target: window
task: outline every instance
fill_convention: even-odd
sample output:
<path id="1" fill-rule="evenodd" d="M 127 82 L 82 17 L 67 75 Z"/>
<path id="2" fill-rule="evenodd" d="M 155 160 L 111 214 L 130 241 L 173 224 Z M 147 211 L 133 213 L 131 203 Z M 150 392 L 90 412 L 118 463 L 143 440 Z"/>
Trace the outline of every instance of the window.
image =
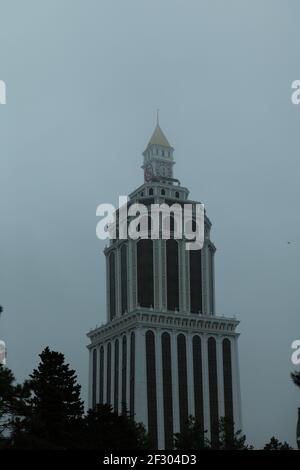
<path id="1" fill-rule="evenodd" d="M 115 270 L 115 255 L 113 251 L 109 256 L 109 289 L 110 309 L 110 319 L 112 320 L 116 314 L 116 291 Z"/>
<path id="2" fill-rule="evenodd" d="M 97 350 L 95 349 L 93 350 L 92 359 L 92 383 L 92 408 L 95 408 L 96 406 L 96 401 L 97 375 Z"/>
<path id="3" fill-rule="evenodd" d="M 202 263 L 201 250 L 189 250 L 190 264 L 190 309 L 191 313 L 197 313 L 202 312 L 202 278 L 201 280 Z"/>
<path id="4" fill-rule="evenodd" d="M 146 365 L 147 387 L 148 409 L 148 430 L 151 449 L 157 449 L 157 408 L 156 385 L 156 371 L 155 348 L 155 340 L 154 333 L 149 330 L 146 334 Z"/>
<path id="5" fill-rule="evenodd" d="M 130 415 L 133 419 L 134 416 L 135 395 L 135 342 L 135 333 L 133 332 L 131 333 L 130 342 L 130 404 L 129 409 Z"/>
<path id="6" fill-rule="evenodd" d="M 101 346 L 100 351 L 100 358 L 99 377 L 99 403 L 102 404 L 104 403 L 104 397 L 103 399 L 104 391 L 104 350 L 103 346 Z"/>
<path id="7" fill-rule="evenodd" d="M 177 355 L 178 377 L 179 405 L 180 431 L 181 433 L 186 429 L 188 420 L 188 403 L 187 380 L 187 369 L 186 346 L 186 340 L 184 334 L 179 334 L 177 338 Z"/>
<path id="8" fill-rule="evenodd" d="M 111 343 L 108 343 L 107 348 L 107 380 L 106 399 L 106 403 L 109 404 L 111 403 Z"/>
<path id="9" fill-rule="evenodd" d="M 224 339 L 222 344 L 223 354 L 223 369 L 224 391 L 225 417 L 229 419 L 231 424 L 233 424 L 233 403 L 232 380 L 232 375 L 231 352 L 231 342 L 228 338 Z"/>
<path id="10" fill-rule="evenodd" d="M 126 244 L 122 246 L 121 251 L 121 306 L 122 314 L 124 314 L 127 310 L 127 246 Z"/>
<path id="11" fill-rule="evenodd" d="M 165 449 L 173 449 L 173 408 L 172 385 L 172 375 L 171 352 L 171 344 L 170 337 L 169 333 L 162 333 L 162 364 L 163 386 L 163 396 L 164 418 L 165 447 Z"/>
<path id="12" fill-rule="evenodd" d="M 127 339 L 125 335 L 124 334 L 122 341 L 122 400 L 121 398 L 122 404 L 122 413 L 125 413 L 127 406 Z"/>
<path id="13" fill-rule="evenodd" d="M 175 193 L 175 197 L 178 198 L 179 198 L 179 193 L 177 190 Z"/>
<path id="14" fill-rule="evenodd" d="M 202 366 L 201 340 L 199 336 L 195 335 L 192 342 L 193 348 L 193 365 L 194 387 L 194 392 L 195 414 L 195 418 L 199 424 L 200 428 L 201 435 L 202 445 L 204 444 L 204 422 L 203 399 Z"/>
<path id="15" fill-rule="evenodd" d="M 168 310 L 179 310 L 179 273 L 178 250 L 178 244 L 176 240 L 172 239 L 166 241 L 166 249 L 167 271 L 167 306 Z"/>
<path id="16" fill-rule="evenodd" d="M 114 411 L 118 413 L 119 392 L 119 343 L 118 339 L 116 339 L 115 344 L 114 367 Z"/>
<path id="17" fill-rule="evenodd" d="M 164 197 L 165 193 L 165 189 L 162 189 L 161 191 L 161 195 L 163 195 Z"/>
<path id="18" fill-rule="evenodd" d="M 218 395 L 217 372 L 217 362 L 216 345 L 216 341 L 212 336 L 208 340 L 208 352 L 209 386 L 210 408 L 211 439 L 213 447 L 217 447 L 218 443 L 218 423 L 219 419 L 218 402 Z"/>
<path id="19" fill-rule="evenodd" d="M 153 240 L 140 240 L 137 244 L 137 276 L 138 298 L 138 302 L 140 306 L 149 308 L 154 305 L 154 289 L 153 266 Z"/>
<path id="20" fill-rule="evenodd" d="M 214 252 L 212 247 L 210 245 L 209 250 L 209 298 L 210 312 L 213 316 L 214 312 Z"/>
<path id="21" fill-rule="evenodd" d="M 153 188 L 150 188 L 149 191 L 149 195 L 153 195 Z"/>

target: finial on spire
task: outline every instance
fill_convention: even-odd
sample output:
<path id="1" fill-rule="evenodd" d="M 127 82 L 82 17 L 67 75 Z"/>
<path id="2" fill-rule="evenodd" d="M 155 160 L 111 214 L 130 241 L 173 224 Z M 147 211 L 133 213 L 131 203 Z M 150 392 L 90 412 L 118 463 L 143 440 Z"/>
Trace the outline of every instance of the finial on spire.
<path id="1" fill-rule="evenodd" d="M 157 125 L 159 125 L 159 108 L 157 108 Z"/>

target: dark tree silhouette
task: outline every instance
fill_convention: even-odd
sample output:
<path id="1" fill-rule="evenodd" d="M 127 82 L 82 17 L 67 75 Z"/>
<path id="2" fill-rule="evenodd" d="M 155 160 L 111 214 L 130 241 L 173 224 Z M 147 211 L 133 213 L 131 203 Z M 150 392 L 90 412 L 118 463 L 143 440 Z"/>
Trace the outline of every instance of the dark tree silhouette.
<path id="1" fill-rule="evenodd" d="M 79 439 L 83 414 L 83 403 L 80 398 L 80 391 L 81 387 L 77 382 L 77 378 L 76 374 L 65 361 L 64 355 L 58 352 L 52 351 L 47 347 L 40 355 L 41 360 L 38 366 L 30 376 L 29 385 L 31 394 L 26 403 L 25 418 L 18 423 L 14 430 L 14 447 L 45 448 L 72 448 L 77 446 L 76 438 Z"/>
<path id="2" fill-rule="evenodd" d="M 97 405 L 96 410 L 89 410 L 84 422 L 84 426 L 83 439 L 81 443 L 81 447 L 87 449 L 96 449 L 101 450 L 110 449 L 114 450 L 143 449 L 148 449 L 148 440 L 144 426 L 140 423 L 136 423 L 128 414 L 124 412 L 120 415 L 113 411 L 112 406 L 107 405 Z"/>
<path id="3" fill-rule="evenodd" d="M 300 372 L 293 372 L 292 374 L 291 372 L 291 377 L 295 385 L 299 387 L 300 389 Z"/>
<path id="4" fill-rule="evenodd" d="M 286 442 L 283 443 L 273 436 L 267 444 L 265 445 L 263 450 L 282 450 L 284 451 L 289 450 L 293 450 L 293 448 Z"/>
<path id="5" fill-rule="evenodd" d="M 177 450 L 201 450 L 209 448 L 209 441 L 205 437 L 205 433 L 208 431 L 203 431 L 202 425 L 192 416 L 189 416 L 187 424 L 182 432 L 174 434 L 174 448 Z"/>

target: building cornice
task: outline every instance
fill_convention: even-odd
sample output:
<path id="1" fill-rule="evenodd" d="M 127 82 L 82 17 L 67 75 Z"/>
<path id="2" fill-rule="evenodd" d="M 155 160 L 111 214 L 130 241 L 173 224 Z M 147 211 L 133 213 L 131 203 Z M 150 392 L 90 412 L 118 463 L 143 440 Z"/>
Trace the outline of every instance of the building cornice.
<path id="1" fill-rule="evenodd" d="M 158 312 L 151 309 L 139 308 L 120 317 L 116 317 L 111 321 L 101 326 L 91 330 L 87 335 L 91 341 L 89 348 L 98 343 L 122 334 L 128 332 L 131 328 L 140 327 L 177 330 L 181 332 L 192 333 L 220 334 L 225 335 L 236 336 L 240 335 L 235 331 L 239 321 L 235 318 L 231 318 L 222 316 L 181 313 L 177 312 Z"/>

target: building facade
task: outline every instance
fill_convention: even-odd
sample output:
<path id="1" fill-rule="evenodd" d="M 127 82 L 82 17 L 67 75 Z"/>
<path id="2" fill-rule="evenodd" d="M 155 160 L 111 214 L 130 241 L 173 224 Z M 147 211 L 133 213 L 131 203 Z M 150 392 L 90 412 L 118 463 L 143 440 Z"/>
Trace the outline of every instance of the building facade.
<path id="1" fill-rule="evenodd" d="M 214 258 L 216 249 L 210 237 L 211 222 L 205 213 L 205 238 L 202 250 L 186 250 L 186 240 L 172 238 L 172 218 L 170 239 L 118 239 L 118 235 L 105 249 L 107 281 L 107 323 L 89 332 L 89 406 L 94 407 L 99 403 L 110 403 L 117 412 L 121 413 L 126 409 L 139 422 L 143 422 L 149 433 L 153 449 L 172 449 L 173 434 L 184 429 L 189 415 L 194 416 L 213 441 L 217 439 L 217 424 L 220 417 L 227 417 L 234 421 L 236 429 L 241 428 L 241 412 L 237 342 L 238 336 L 236 329 L 239 322 L 234 318 L 228 318 L 216 314 L 215 296 Z M 173 150 L 158 123 L 143 155 L 144 183 L 129 195 L 128 206 L 140 202 L 149 207 L 153 204 L 180 205 L 197 202 L 189 199 L 189 192 L 173 175 Z"/>

